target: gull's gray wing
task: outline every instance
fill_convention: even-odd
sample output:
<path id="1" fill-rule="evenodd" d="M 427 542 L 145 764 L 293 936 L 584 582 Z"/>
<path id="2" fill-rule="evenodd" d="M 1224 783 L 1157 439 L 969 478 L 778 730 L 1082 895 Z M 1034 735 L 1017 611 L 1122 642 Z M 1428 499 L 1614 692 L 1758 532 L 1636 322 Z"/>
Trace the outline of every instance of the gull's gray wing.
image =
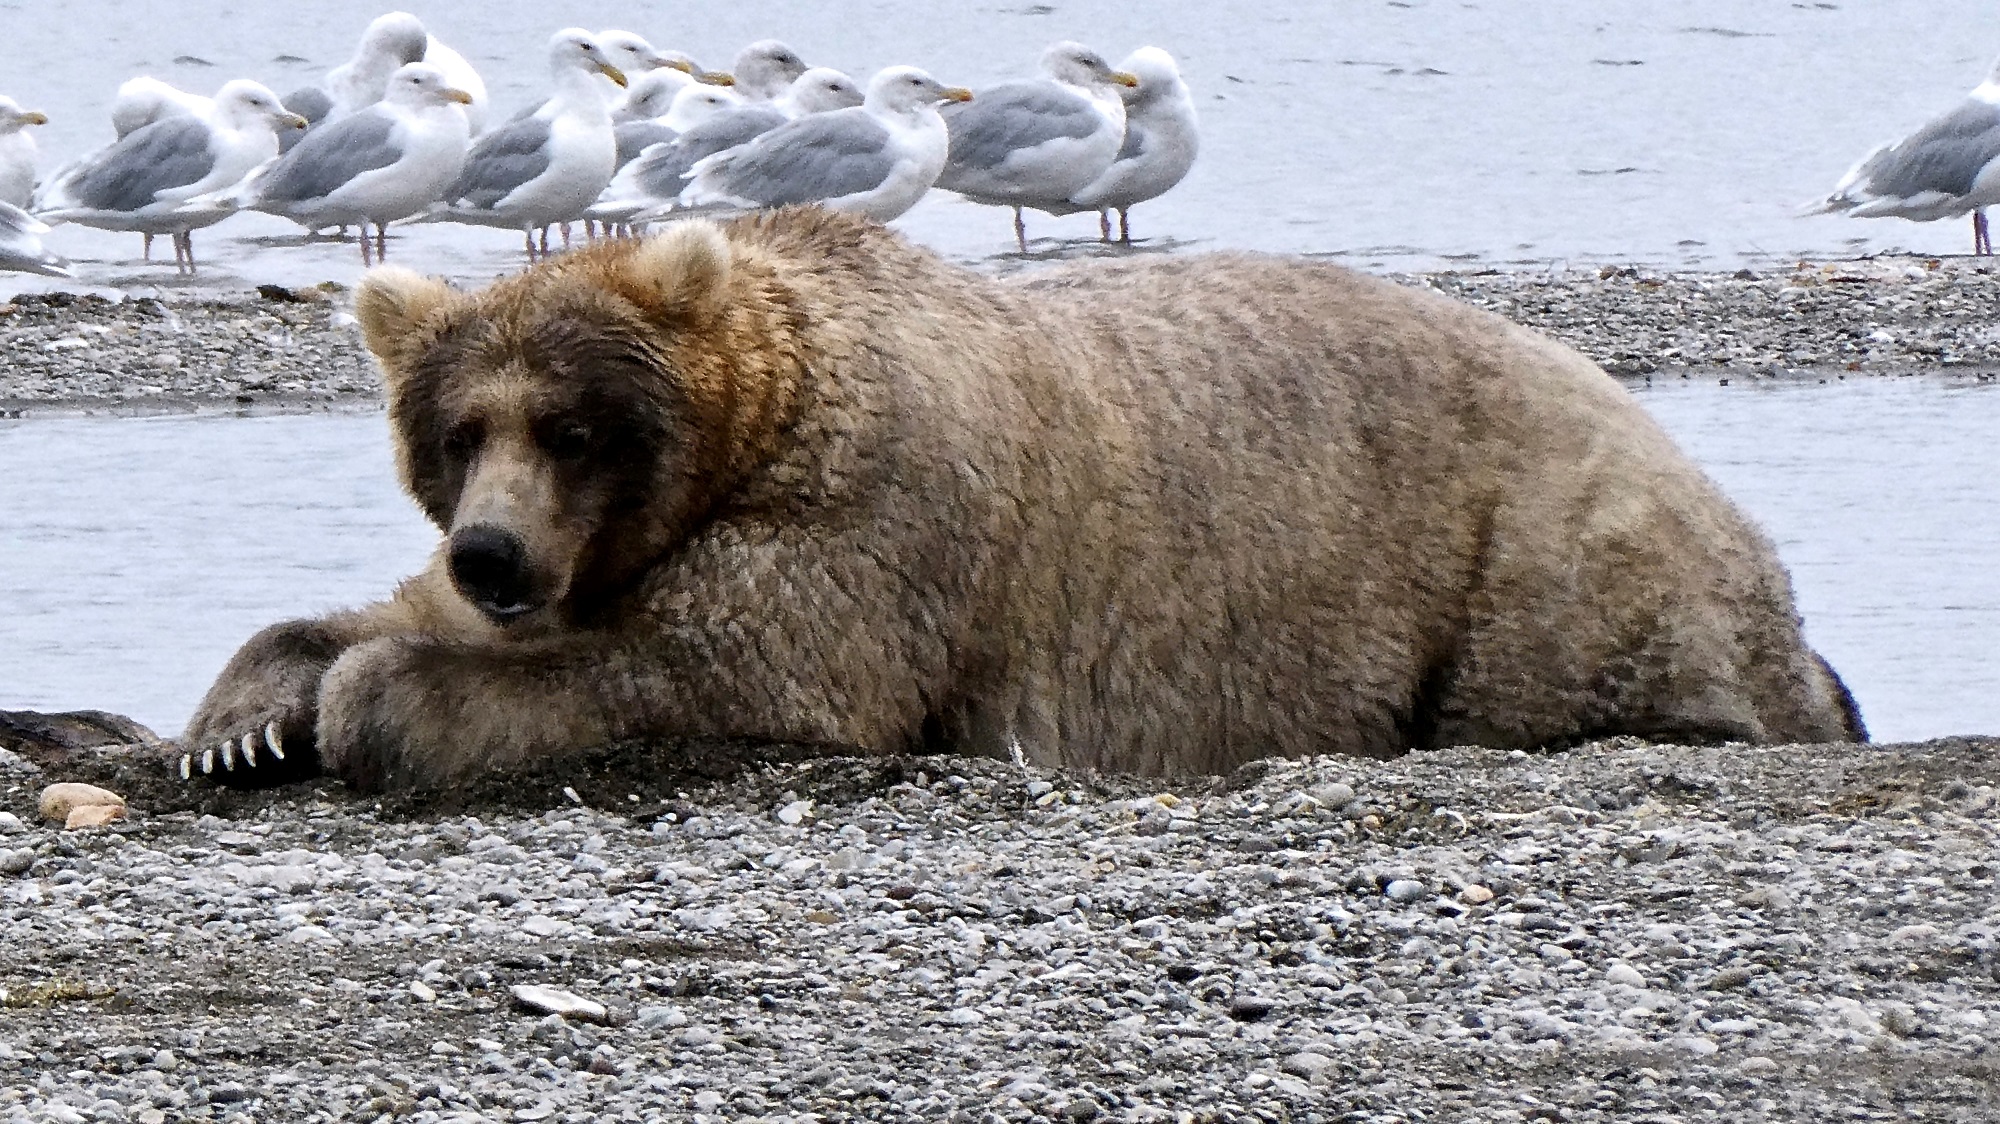
<path id="1" fill-rule="evenodd" d="M 552 161 L 548 149 L 552 131 L 550 121 L 526 118 L 509 122 L 480 136 L 473 144 L 464 169 L 458 178 L 444 193 L 444 201 L 481 208 L 490 207 L 522 185 L 542 175 Z"/>
<path id="2" fill-rule="evenodd" d="M 1954 110 L 1930 122 L 1905 139 L 1877 153 L 1863 164 L 1860 181 L 1871 194 L 1906 198 L 1932 191 L 1955 195 L 1969 194 L 1979 173 L 2000 154 L 2000 107 L 1970 98 Z"/>
<path id="3" fill-rule="evenodd" d="M 702 121 L 680 134 L 673 142 L 638 157 L 634 174 L 640 186 L 658 197 L 672 199 L 685 187 L 685 177 L 694 164 L 707 157 L 749 143 L 765 133 L 786 124 L 788 119 L 779 111 L 765 106 L 732 108 Z"/>
<path id="4" fill-rule="evenodd" d="M 947 165 L 975 169 L 991 169 L 1003 164 L 1012 153 L 1060 138 L 1085 138 L 1103 127 L 1103 119 L 1087 98 L 1052 81 L 1009 82 L 978 93 L 971 102 L 947 104 L 942 110 L 950 138 Z"/>
<path id="5" fill-rule="evenodd" d="M 173 116 L 136 129 L 79 166 L 64 186 L 64 193 L 74 205 L 97 210 L 120 212 L 136 211 L 154 202 L 157 193 L 197 182 L 210 172 L 215 162 L 209 125 L 191 116 Z"/>
<path id="6" fill-rule="evenodd" d="M 673 142 L 679 135 L 677 131 L 649 118 L 618 124 L 614 130 L 617 146 L 617 166 L 622 168 L 625 164 L 638 157 L 643 150 L 652 145 Z"/>
<path id="7" fill-rule="evenodd" d="M 888 131 L 867 112 L 856 109 L 814 115 L 796 120 L 761 136 L 747 146 L 718 159 L 713 182 L 730 195 L 767 207 L 820 201 L 872 190 L 886 181 L 896 161 Z"/>
<path id="8" fill-rule="evenodd" d="M 402 156 L 403 146 L 393 138 L 398 118 L 377 106 L 373 106 L 314 129 L 260 179 L 255 189 L 260 202 L 286 204 L 323 198 L 363 173 L 392 165 Z"/>

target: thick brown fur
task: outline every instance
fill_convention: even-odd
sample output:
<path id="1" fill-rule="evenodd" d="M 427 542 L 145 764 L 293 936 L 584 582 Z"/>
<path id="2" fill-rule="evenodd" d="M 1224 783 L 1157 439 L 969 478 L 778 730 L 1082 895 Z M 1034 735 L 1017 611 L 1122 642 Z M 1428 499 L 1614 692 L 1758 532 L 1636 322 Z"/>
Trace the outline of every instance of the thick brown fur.
<path id="1" fill-rule="evenodd" d="M 1615 734 L 1763 742 L 1857 740 L 1865 736 L 1838 680 L 1805 645 L 1776 553 L 1610 378 L 1575 353 L 1494 316 L 1329 266 L 1236 253 L 1078 266 L 1007 283 L 949 266 L 877 226 L 807 208 L 673 230 L 648 242 L 600 242 L 469 295 L 402 271 L 378 271 L 362 286 L 357 313 L 386 374 L 404 484 L 449 538 L 436 563 L 375 608 L 271 628 L 248 644 L 207 697 L 188 734 L 195 747 L 278 722 L 292 744 L 314 737 L 325 767 L 363 787 L 446 784 L 484 769 L 630 738 L 717 735 L 828 743 L 879 753 L 928 747 L 1138 773 L 1219 772 L 1261 755 L 1384 754 L 1453 743 L 1529 748 Z M 520 545 L 523 613 L 505 622 L 472 606 L 451 557 L 475 524 Z"/>

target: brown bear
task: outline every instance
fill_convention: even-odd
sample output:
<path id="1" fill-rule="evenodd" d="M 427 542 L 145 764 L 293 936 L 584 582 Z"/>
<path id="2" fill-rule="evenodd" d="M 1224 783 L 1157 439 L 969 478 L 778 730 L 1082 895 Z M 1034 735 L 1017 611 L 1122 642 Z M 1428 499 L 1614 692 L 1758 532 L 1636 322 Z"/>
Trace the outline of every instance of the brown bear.
<path id="1" fill-rule="evenodd" d="M 722 736 L 834 745 L 869 754 L 938 749 L 1132 773 L 1215 773 L 1264 755 L 1387 754 L 1451 744 L 1538 748 L 1618 733 L 1697 742 L 1862 740 L 1859 716 L 1836 675 L 1804 645 L 1787 578 L 1771 547 L 1610 378 L 1576 353 L 1493 315 L 1323 264 L 1235 253 L 1081 265 L 1007 282 L 953 267 L 876 225 L 799 208 L 582 248 L 471 294 L 394 267 L 367 276 L 356 313 L 385 374 L 402 481 L 446 537 L 432 564 L 380 605 L 265 629 L 231 661 L 190 722 L 183 767 L 245 785 L 324 768 L 363 788 L 446 785 L 478 772 L 628 739 Z"/>

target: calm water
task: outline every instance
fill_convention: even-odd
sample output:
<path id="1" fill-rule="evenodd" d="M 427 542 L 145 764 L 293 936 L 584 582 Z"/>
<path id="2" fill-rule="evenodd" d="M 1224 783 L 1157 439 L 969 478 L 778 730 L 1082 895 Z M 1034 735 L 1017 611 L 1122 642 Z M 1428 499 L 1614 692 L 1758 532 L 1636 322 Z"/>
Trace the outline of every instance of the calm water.
<path id="1" fill-rule="evenodd" d="M 392 481 L 386 418 L 371 414 L 0 421 L 0 525 L 8 529 L 0 576 L 8 601 L 0 619 L 0 708 L 106 708 L 130 714 L 164 732 L 177 730 L 230 653 L 254 630 L 278 619 L 377 598 L 423 562 L 435 537 Z M 2000 521 L 1993 518 L 1992 480 L 2000 476 L 2000 388 L 1912 378 L 1780 386 L 1665 383 L 1635 392 L 1730 493 L 1768 528 L 1792 569 L 1810 638 L 1846 677 L 1879 739 L 2000 732 Z"/>
<path id="2" fill-rule="evenodd" d="M 1205 124 L 1204 153 L 1187 183 L 1135 214 L 1136 234 L 1163 244 L 1310 251 L 1384 267 L 1597 261 L 1724 265 L 1899 247 L 1925 252 L 1964 252 L 1965 224 L 1793 217 L 1864 152 L 1951 105 L 1981 79 L 2000 42 L 1992 4 L 1979 0 L 1890 3 L 1781 3 L 1745 0 L 1524 0 L 1280 4 L 1179 0 L 1143 5 L 1085 0 L 997 5 L 878 0 L 817 4 L 698 0 L 663 4 L 494 0 L 412 8 L 481 69 L 502 108 L 541 98 L 544 40 L 562 24 L 628 28 L 722 66 L 751 39 L 779 35 L 809 59 L 864 75 L 888 63 L 918 63 L 950 81 L 978 85 L 1029 72 L 1047 42 L 1073 36 L 1116 56 L 1150 42 L 1181 57 Z M 176 0 L 79 0 L 59 6 L 18 0 L 0 5 L 10 47 L 0 62 L 0 90 L 53 118 L 39 133 L 47 167 L 108 142 L 107 104 L 119 80 L 145 72 L 206 93 L 231 76 L 256 77 L 284 94 L 346 59 L 360 30 L 389 0 L 326 0 L 316 5 Z M 196 236 L 212 286 L 350 279 L 359 271 L 351 245 L 295 246 L 295 227 L 265 216 L 239 216 Z M 505 232 L 440 226 L 407 233 L 392 252 L 411 266 L 473 278 L 515 266 L 518 238 Z M 1007 217 L 936 192 L 898 225 L 956 259 L 978 262 L 1010 249 Z M 178 286 L 169 269 L 136 265 L 138 237 L 64 228 L 51 239 L 97 283 Z M 1096 235 L 1091 215 L 1033 221 L 1043 252 L 1069 252 Z M 0 277 L 0 290 L 44 283 Z"/>

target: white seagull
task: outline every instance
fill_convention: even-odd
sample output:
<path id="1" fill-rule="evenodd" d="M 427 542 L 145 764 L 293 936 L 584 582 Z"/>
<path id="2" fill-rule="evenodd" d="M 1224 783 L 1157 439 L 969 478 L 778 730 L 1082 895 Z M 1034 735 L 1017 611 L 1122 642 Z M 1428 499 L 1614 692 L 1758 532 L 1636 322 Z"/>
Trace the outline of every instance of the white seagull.
<path id="1" fill-rule="evenodd" d="M 275 94 L 257 82 L 239 79 L 223 85 L 206 115 L 174 115 L 135 130 L 110 146 L 75 163 L 44 186 L 38 197 L 39 217 L 53 223 L 72 222 L 104 229 L 172 234 L 179 269 L 194 270 L 190 231 L 218 221 L 229 212 L 212 207 L 190 215 L 178 210 L 187 199 L 226 188 L 278 153 L 278 127 L 304 128 L 304 120 L 284 108 Z"/>
<path id="2" fill-rule="evenodd" d="M 438 199 L 465 166 L 470 138 L 464 107 L 471 103 L 471 94 L 450 85 L 441 70 L 430 63 L 409 63 L 394 72 L 382 101 L 312 131 L 290 151 L 229 193 L 233 205 L 287 217 L 310 229 L 359 224 L 363 265 L 386 254 L 386 224 L 419 212 Z M 369 224 L 376 230 L 371 255 Z"/>
<path id="3" fill-rule="evenodd" d="M 673 140 L 649 147 L 622 168 L 592 209 L 594 217 L 620 223 L 641 212 L 660 215 L 676 207 L 691 169 L 704 158 L 742 146 L 798 117 L 861 105 L 864 95 L 852 78 L 832 68 L 812 68 L 801 74 L 777 101 L 752 105 L 732 94 L 733 105 L 718 105 L 719 99 L 688 90 L 677 95 L 667 122 L 678 131 Z"/>
<path id="4" fill-rule="evenodd" d="M 364 30 L 355 54 L 348 62 L 328 72 L 323 84 L 332 104 L 326 120 L 333 121 L 372 105 L 383 97 L 390 77 L 401 65 L 425 60 L 430 38 L 421 21 L 407 12 L 395 11 L 377 17 Z"/>
<path id="5" fill-rule="evenodd" d="M 443 203 L 430 217 L 523 230 L 531 261 L 546 251 L 546 237 L 538 254 L 534 231 L 580 218 L 609 182 L 615 169 L 616 141 L 610 114 L 593 83 L 600 73 L 623 85 L 625 77 L 587 31 L 573 27 L 556 33 L 549 42 L 549 65 L 556 89 L 555 97 L 535 116 L 514 120 L 476 138 L 461 174 L 444 190 Z"/>
<path id="6" fill-rule="evenodd" d="M 1876 149 L 1851 168 L 1827 197 L 1807 206 L 1805 214 L 1840 212 L 1856 217 L 1899 217 L 1921 222 L 1972 213 L 1975 255 L 1993 253 L 1984 207 L 2000 204 L 2000 61 L 1996 61 L 1986 78 L 1957 107 L 1929 121 L 1907 137 Z"/>
<path id="7" fill-rule="evenodd" d="M 42 112 L 24 109 L 10 97 L 0 96 L 0 201 L 17 208 L 24 208 L 29 204 L 37 180 L 38 146 L 33 136 L 26 131 L 28 127 L 46 124 L 48 119 Z"/>
<path id="8" fill-rule="evenodd" d="M 737 91 L 749 102 L 768 102 L 782 96 L 794 81 L 808 69 L 807 64 L 789 47 L 776 39 L 766 39 L 749 44 L 736 57 L 732 69 Z"/>
<path id="9" fill-rule="evenodd" d="M 929 189 L 943 167 L 949 142 L 938 103 L 970 101 L 970 90 L 945 86 L 920 68 L 900 66 L 883 70 L 872 78 L 862 106 L 803 116 L 761 135 L 746 145 L 705 158 L 692 168 L 679 202 L 686 207 L 762 208 L 811 203 L 885 222 L 905 213 Z"/>
<path id="10" fill-rule="evenodd" d="M 950 153 L 937 185 L 979 203 L 1012 207 L 1018 247 L 1026 251 L 1023 206 L 1046 210 L 1067 208 L 1071 197 L 1097 180 L 1114 162 L 1124 137 L 1125 111 L 1118 87 L 1137 87 L 1137 77 L 1114 69 L 1097 53 L 1075 42 L 1058 42 L 1045 52 L 1040 63 L 1048 78 L 1004 83 L 981 92 L 970 105 L 949 108 L 944 116 L 950 131 Z"/>
<path id="11" fill-rule="evenodd" d="M 181 90 L 164 81 L 148 76 L 137 76 L 121 84 L 116 92 L 111 109 L 111 119 L 115 134 L 119 139 L 139 128 L 170 116 L 199 116 L 212 110 L 213 98 Z"/>
<path id="12" fill-rule="evenodd" d="M 1110 241 L 1109 212 L 1118 212 L 1119 242 L 1130 244 L 1128 208 L 1163 194 L 1184 179 L 1199 150 L 1199 131 L 1192 97 L 1170 53 L 1156 47 L 1141 47 L 1124 60 L 1118 69 L 1137 77 L 1137 86 L 1121 88 L 1126 111 L 1125 136 L 1112 165 L 1094 181 L 1069 198 L 1074 210 L 1095 210 L 1099 212 L 1101 240 Z"/>

